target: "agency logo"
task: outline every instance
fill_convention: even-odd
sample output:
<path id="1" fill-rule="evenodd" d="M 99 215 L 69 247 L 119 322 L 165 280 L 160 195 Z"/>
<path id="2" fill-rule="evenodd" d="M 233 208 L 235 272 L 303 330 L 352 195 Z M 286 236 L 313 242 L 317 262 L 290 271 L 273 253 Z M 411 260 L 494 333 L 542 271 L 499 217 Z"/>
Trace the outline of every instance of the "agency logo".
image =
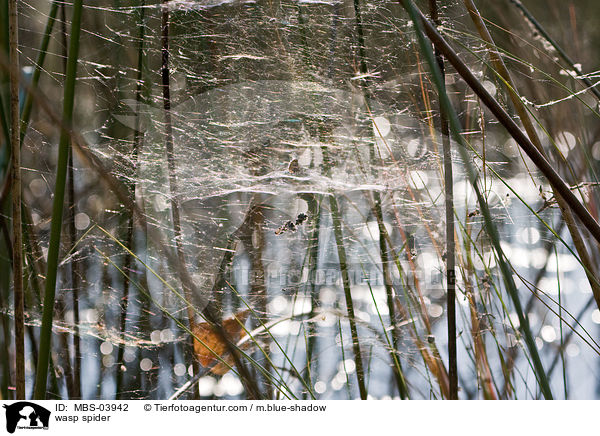
<path id="1" fill-rule="evenodd" d="M 48 429 L 51 412 L 43 407 L 31 402 L 22 401 L 8 405 L 4 405 L 6 417 L 6 428 L 9 433 L 14 433 L 16 429 Z"/>

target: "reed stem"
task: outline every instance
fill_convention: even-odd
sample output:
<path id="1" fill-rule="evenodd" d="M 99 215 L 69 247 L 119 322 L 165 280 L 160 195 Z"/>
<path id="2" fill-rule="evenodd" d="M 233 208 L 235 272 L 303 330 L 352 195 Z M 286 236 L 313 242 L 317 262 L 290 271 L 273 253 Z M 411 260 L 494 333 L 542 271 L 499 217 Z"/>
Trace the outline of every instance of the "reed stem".
<path id="1" fill-rule="evenodd" d="M 22 228 L 21 191 L 21 157 L 19 131 L 19 86 L 20 78 L 18 44 L 18 19 L 17 0 L 8 0 L 9 26 L 10 92 L 11 140 L 12 153 L 11 158 L 12 180 L 12 231 L 13 235 L 12 254 L 14 311 L 15 315 L 16 393 L 16 399 L 25 399 L 25 352 L 24 329 L 24 299 L 23 276 L 23 251 Z"/>
<path id="2" fill-rule="evenodd" d="M 452 156 L 447 116 L 440 102 L 439 106 L 440 118 L 440 127 L 442 138 L 444 174 L 445 200 L 446 245 L 446 276 L 447 296 L 446 294 L 448 341 L 448 361 L 449 391 L 450 399 L 454 400 L 458 399 L 458 379 L 456 315 L 456 282 L 455 259 L 456 255 L 455 240 L 453 179 Z M 442 85 L 445 89 L 445 68 L 443 56 L 436 47 L 434 54 L 441 73 Z M 431 18 L 436 26 L 440 25 L 437 0 L 429 0 Z"/>
<path id="3" fill-rule="evenodd" d="M 40 335 L 39 358 L 36 373 L 36 380 L 34 398 L 40 400 L 45 398 L 49 358 L 50 354 L 58 265 L 62 227 L 63 209 L 65 193 L 70 139 L 70 133 L 65 126 L 72 127 L 76 78 L 79 49 L 83 0 L 74 0 L 66 78 L 64 87 L 63 108 L 63 121 L 64 125 L 61 131 L 58 154 L 49 246 L 42 323 Z"/>
<path id="4" fill-rule="evenodd" d="M 138 22 L 138 32 L 137 65 L 135 98 L 136 102 L 135 121 L 133 136 L 132 160 L 133 164 L 132 171 L 132 180 L 136 180 L 139 163 L 139 153 L 141 148 L 143 135 L 140 129 L 140 115 L 139 110 L 142 99 L 144 62 L 145 18 L 145 0 L 141 0 L 140 4 Z M 123 296 L 120 323 L 120 331 L 123 337 L 125 337 L 126 324 L 130 295 L 129 297 L 130 283 L 129 272 L 134 261 L 132 253 L 136 252 L 135 245 L 135 220 L 133 211 L 128 211 L 127 224 L 126 246 L 130 249 L 125 255 L 125 259 L 123 269 L 126 273 L 123 278 Z M 124 371 L 119 369 L 116 376 L 116 399 L 122 399 L 122 387 Z M 117 365 L 126 365 L 123 361 L 125 347 L 122 343 L 117 350 Z M 130 195 L 135 198 L 137 182 L 133 182 L 129 184 Z"/>
<path id="5" fill-rule="evenodd" d="M 351 292 L 346 253 L 343 236 L 342 223 L 337 200 L 334 195 L 330 195 L 329 200 L 338 254 L 347 311 L 355 360 L 358 385 L 361 399 L 366 401 L 367 397 L 367 391 L 365 382 L 363 362 L 357 327 L 353 301 Z"/>

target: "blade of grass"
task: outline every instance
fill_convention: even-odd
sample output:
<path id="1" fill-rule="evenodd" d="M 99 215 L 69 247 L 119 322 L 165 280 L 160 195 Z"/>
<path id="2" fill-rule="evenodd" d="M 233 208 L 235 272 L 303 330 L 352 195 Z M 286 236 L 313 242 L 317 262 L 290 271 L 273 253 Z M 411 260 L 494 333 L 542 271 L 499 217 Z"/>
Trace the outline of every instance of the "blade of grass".
<path id="1" fill-rule="evenodd" d="M 402 399 L 409 399 L 409 394 L 407 384 L 402 368 L 398 353 L 400 342 L 400 331 L 397 325 L 398 321 L 394 303 L 394 290 L 392 284 L 391 272 L 389 267 L 390 263 L 386 237 L 387 233 L 383 220 L 380 196 L 378 192 L 374 192 L 374 197 L 375 205 L 374 209 L 378 226 L 381 263 L 390 321 L 392 339 L 390 345 L 390 353 L 394 367 L 394 375 L 397 385 L 399 394 Z M 374 297 L 372 302 L 376 305 Z M 371 289 L 370 282 L 368 287 Z M 387 332 L 385 334 L 387 340 Z M 378 315 L 381 317 L 378 310 Z M 383 327 L 383 320 L 381 322 Z"/>
<path id="2" fill-rule="evenodd" d="M 319 262 L 318 256 L 320 245 L 321 217 L 321 196 L 309 195 L 308 200 L 312 228 L 309 240 L 309 281 L 311 309 L 310 318 L 314 317 L 319 304 L 319 294 L 316 282 Z M 308 336 L 306 339 L 307 348 L 306 352 L 308 385 L 314 386 L 313 375 L 317 373 L 315 366 L 317 365 L 318 361 L 313 362 L 313 358 L 318 348 L 317 323 L 309 323 L 308 330 Z M 305 400 L 309 392 L 309 390 L 302 395 Z"/>
<path id="3" fill-rule="evenodd" d="M 11 323 L 9 305 L 8 299 L 10 295 L 10 274 L 2 274 L 0 277 L 0 300 L 2 332 L 2 346 L 0 356 L 0 362 L 2 369 L 1 392 L 2 399 L 12 399 L 12 391 L 8 388 L 13 385 L 13 368 L 11 352 L 11 345 L 12 341 L 11 334 Z M 3 212 L 0 216 L 0 230 L 2 237 L 0 240 L 0 267 L 2 271 L 10 271 L 11 267 L 11 261 L 12 245 Z"/>

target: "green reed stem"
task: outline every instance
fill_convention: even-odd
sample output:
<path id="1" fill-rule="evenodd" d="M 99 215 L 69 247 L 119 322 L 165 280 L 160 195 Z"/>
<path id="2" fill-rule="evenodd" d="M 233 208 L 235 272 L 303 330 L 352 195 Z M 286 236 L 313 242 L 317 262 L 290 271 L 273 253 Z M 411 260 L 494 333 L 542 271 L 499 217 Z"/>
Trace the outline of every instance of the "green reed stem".
<path id="1" fill-rule="evenodd" d="M 64 342 L 65 350 L 64 362 L 65 368 L 65 374 L 70 399 L 81 398 L 81 351 L 79 331 L 79 298 L 80 278 L 79 273 L 80 267 L 79 257 L 75 254 L 70 263 L 70 268 L 72 295 L 71 295 L 73 315 L 73 346 L 75 353 L 72 366 L 67 334 L 60 335 Z M 75 225 L 76 206 L 74 180 L 73 155 L 72 148 L 70 148 L 67 167 L 67 225 L 68 242 L 69 250 L 73 252 L 77 241 L 77 231 Z M 65 4 L 60 5 L 60 31 L 62 42 L 63 68 L 66 78 L 68 53 L 66 51 L 68 46 L 66 8 Z M 61 304 L 59 300 L 56 304 Z M 63 313 L 60 309 L 58 313 Z"/>
<path id="2" fill-rule="evenodd" d="M 319 259 L 318 260 L 321 219 L 321 199 L 313 195 L 309 195 L 309 210 L 312 227 L 311 235 L 309 241 L 309 282 L 311 307 L 310 318 L 312 319 L 316 314 L 319 303 L 319 291 L 316 283 Z M 306 354 L 307 366 L 307 381 L 310 386 L 313 386 L 313 375 L 316 371 L 317 359 L 313 364 L 313 357 L 318 346 L 317 323 L 311 322 L 308 326 L 308 337 L 306 338 L 307 348 Z M 305 400 L 309 391 L 304 393 Z"/>
<path id="3" fill-rule="evenodd" d="M 344 244 L 342 225 L 338 202 L 334 195 L 330 195 L 329 200 L 334 230 L 344 291 L 350 329 L 356 366 L 357 379 L 361 400 L 367 400 L 367 392 L 365 384 L 363 361 L 355 317 L 353 299 L 351 293 L 347 262 L 346 252 Z"/>
<path id="4" fill-rule="evenodd" d="M 396 319 L 394 299 L 394 293 L 391 282 L 391 277 L 389 269 L 389 261 L 388 250 L 384 234 L 386 234 L 381 203 L 380 192 L 373 192 L 374 202 L 372 209 L 378 223 L 381 262 L 388 302 L 388 306 L 392 328 L 392 346 L 390 350 L 390 354 L 394 367 L 394 373 L 400 397 L 404 399 L 408 397 L 408 389 L 400 361 L 398 352 L 399 340 L 399 331 L 395 325 Z M 360 0 L 354 0 L 355 21 L 358 43 L 358 54 L 360 74 L 365 77 L 360 81 L 369 113 L 370 109 L 368 106 L 372 97 L 370 87 L 370 81 L 368 77 L 368 67 L 366 55 L 366 48 Z M 375 141 L 373 137 L 373 144 L 370 149 L 370 159 L 375 167 Z"/>
<path id="5" fill-rule="evenodd" d="M 59 255 L 62 226 L 63 207 L 65 192 L 70 140 L 70 132 L 63 126 L 60 137 L 58 155 L 56 177 L 51 224 L 50 242 L 49 243 L 43 314 L 40 336 L 39 357 L 36 373 L 36 380 L 34 398 L 40 400 L 45 398 L 49 358 L 51 346 L 51 340 Z M 75 94 L 75 88 L 79 50 L 83 0 L 74 0 L 66 78 L 64 87 L 63 108 L 63 122 L 70 127 L 72 123 Z"/>
<path id="6" fill-rule="evenodd" d="M 398 321 L 394 300 L 395 298 L 390 269 L 390 259 L 387 245 L 386 236 L 388 236 L 383 219 L 381 204 L 380 192 L 374 191 L 374 198 L 375 202 L 374 209 L 378 225 L 380 252 L 384 285 L 386 292 L 387 304 L 391 328 L 391 332 L 392 340 L 390 346 L 390 354 L 394 367 L 394 374 L 399 394 L 402 399 L 409 399 L 409 394 L 408 387 L 404 375 L 398 352 L 400 344 L 400 331 L 397 325 Z"/>

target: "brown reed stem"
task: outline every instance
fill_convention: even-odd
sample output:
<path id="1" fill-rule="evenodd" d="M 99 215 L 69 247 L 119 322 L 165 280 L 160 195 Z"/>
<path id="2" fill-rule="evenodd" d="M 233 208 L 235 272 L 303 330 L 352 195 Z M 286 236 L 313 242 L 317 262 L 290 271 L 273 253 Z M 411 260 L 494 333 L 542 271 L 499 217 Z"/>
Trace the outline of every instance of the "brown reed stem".
<path id="1" fill-rule="evenodd" d="M 13 289 L 14 304 L 16 369 L 15 373 L 16 399 L 25 399 L 25 354 L 24 331 L 24 303 L 23 270 L 22 214 L 21 205 L 21 162 L 20 139 L 19 90 L 20 75 L 19 70 L 18 37 L 18 21 L 17 0 L 8 0 L 9 21 L 10 93 L 11 142 L 12 152 L 11 157 L 12 179 L 12 223 L 13 241 L 12 245 Z"/>
<path id="2" fill-rule="evenodd" d="M 448 341 L 448 353 L 449 399 L 458 400 L 458 367 L 457 360 L 456 302 L 455 237 L 453 178 L 451 146 L 447 116 L 440 102 L 439 106 L 440 118 L 440 128 L 442 136 L 444 172 L 445 197 L 446 251 L 447 317 Z M 429 0 L 431 19 L 436 25 L 440 25 L 437 0 Z M 435 55 L 442 77 L 445 78 L 445 67 L 442 55 L 436 47 Z"/>

